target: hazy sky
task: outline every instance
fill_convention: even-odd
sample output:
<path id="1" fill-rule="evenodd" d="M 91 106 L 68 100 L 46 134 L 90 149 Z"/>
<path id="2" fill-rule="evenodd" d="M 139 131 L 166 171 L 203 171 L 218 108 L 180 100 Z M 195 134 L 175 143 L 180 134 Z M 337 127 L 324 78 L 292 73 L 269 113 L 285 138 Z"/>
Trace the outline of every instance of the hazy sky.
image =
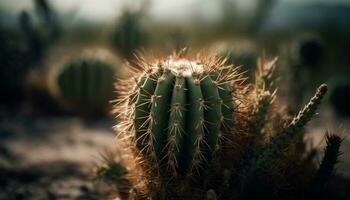
<path id="1" fill-rule="evenodd" d="M 150 15 L 157 20 L 187 20 L 193 17 L 208 18 L 205 20 L 214 20 L 220 16 L 220 6 L 217 2 L 220 0 L 212 1 L 214 0 L 151 0 Z M 69 12 L 74 14 L 76 20 L 85 19 L 83 20 L 94 22 L 103 22 L 114 18 L 121 13 L 121 9 L 126 5 L 130 4 L 131 0 L 50 0 L 49 2 L 61 13 L 65 13 Z M 32 9 L 32 0 L 0 0 L 0 7 L 4 10 L 8 11 L 12 13 L 17 13 L 24 9 Z M 350 3 L 350 0 L 307 0 L 309 1 L 301 0 L 278 0 L 281 2 L 290 2 L 301 3 L 305 2 L 310 3 L 315 2 L 336 3 L 334 2 Z M 256 0 L 231 0 L 233 1 L 237 1 L 241 11 L 250 8 Z M 142 0 L 132 0 L 132 1 L 137 7 Z"/>

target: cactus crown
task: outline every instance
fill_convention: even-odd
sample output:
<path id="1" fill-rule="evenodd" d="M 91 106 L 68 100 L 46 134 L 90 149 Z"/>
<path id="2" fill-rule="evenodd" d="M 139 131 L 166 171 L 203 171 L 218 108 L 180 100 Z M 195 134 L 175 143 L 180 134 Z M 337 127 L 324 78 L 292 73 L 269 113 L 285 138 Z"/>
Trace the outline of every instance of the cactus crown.
<path id="1" fill-rule="evenodd" d="M 120 96 L 115 110 L 118 115 L 119 122 L 116 129 L 126 145 L 126 153 L 130 153 L 128 178 L 133 185 L 127 198 L 145 199 L 149 198 L 154 199 L 202 199 L 207 196 L 207 192 L 220 199 L 232 199 L 245 196 L 261 186 L 270 189 L 275 189 L 285 182 L 284 177 L 289 177 L 288 171 L 283 167 L 302 160 L 302 154 L 293 152 L 294 141 L 302 134 L 301 130 L 315 113 L 316 109 L 327 90 L 325 85 L 320 86 L 315 95 L 303 110 L 292 120 L 284 112 L 277 109 L 273 75 L 276 60 L 266 61 L 263 57 L 258 60 L 258 68 L 255 85 L 245 83 L 246 78 L 233 65 L 225 66 L 226 60 L 215 56 L 197 55 L 191 59 L 185 59 L 182 53 L 172 55 L 165 59 L 149 62 L 142 57 L 138 57 L 138 66 L 134 66 L 130 71 L 133 79 L 118 82 L 117 86 Z M 265 175 L 271 175 L 273 181 L 265 182 Z M 259 183 L 258 187 L 251 188 L 252 183 Z M 293 154 L 292 158 L 286 156 L 285 152 Z M 310 169 L 310 162 L 306 165 Z"/>

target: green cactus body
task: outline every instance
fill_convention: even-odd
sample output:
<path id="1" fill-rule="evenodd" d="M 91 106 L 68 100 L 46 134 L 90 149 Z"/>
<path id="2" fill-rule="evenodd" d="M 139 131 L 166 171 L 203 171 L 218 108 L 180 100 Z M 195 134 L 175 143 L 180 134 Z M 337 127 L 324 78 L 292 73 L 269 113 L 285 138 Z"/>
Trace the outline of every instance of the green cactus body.
<path id="1" fill-rule="evenodd" d="M 121 137 L 129 142 L 126 147 L 130 150 L 134 163 L 129 171 L 133 188 L 123 192 L 133 191 L 129 197 L 135 199 L 238 199 L 276 198 L 276 194 L 286 199 L 297 199 L 314 193 L 305 193 L 306 186 L 316 191 L 328 182 L 336 160 L 341 140 L 331 136 L 323 163 L 316 176 L 303 169 L 310 168 L 315 171 L 317 167 L 308 162 L 299 163 L 305 150 L 292 150 L 297 148 L 297 139 L 303 135 L 302 129 L 312 118 L 327 91 L 327 85 L 321 85 L 305 107 L 291 121 L 283 111 L 276 111 L 274 102 L 276 93 L 273 87 L 273 73 L 276 59 L 267 62 L 264 58 L 259 59 L 255 85 L 244 84 L 245 79 L 233 66 L 225 66 L 226 59 L 196 57 L 192 60 L 185 59 L 179 55 L 173 55 L 163 60 L 157 60 L 153 63 L 140 59 L 143 70 L 135 70 L 133 77 L 139 77 L 122 83 L 130 87 L 120 88 L 124 93 L 115 109 L 121 122 L 117 129 Z M 288 191 L 281 188 L 291 185 L 297 189 Z M 317 179 L 311 187 L 309 182 L 313 179 Z M 301 172 L 301 176 L 296 176 L 295 172 Z M 290 183 L 285 177 L 291 178 Z"/>
<path id="2" fill-rule="evenodd" d="M 136 101 L 135 111 L 134 116 L 134 123 L 136 142 L 138 148 L 142 148 L 145 144 L 146 139 L 149 134 L 148 128 L 147 126 L 149 122 L 149 113 L 151 105 L 150 98 L 151 98 L 151 94 L 153 94 L 156 86 L 156 82 L 154 79 L 155 77 L 144 75 L 139 82 L 139 90 L 137 91 L 137 95 L 138 97 Z M 142 149 L 141 151 L 145 150 L 146 149 Z"/>
<path id="3" fill-rule="evenodd" d="M 187 117 L 187 120 L 192 122 L 186 124 L 186 129 L 190 134 L 185 135 L 185 139 L 184 148 L 188 153 L 187 155 L 183 154 L 181 161 L 182 169 L 183 170 L 190 166 L 194 167 L 198 165 L 202 156 L 201 147 L 204 141 L 204 101 L 202 97 L 202 94 L 198 78 L 194 79 L 193 77 L 186 77 L 186 84 L 187 88 L 191 91 L 188 95 L 188 101 L 190 106 L 188 106 L 188 113 L 192 113 Z"/>
<path id="4" fill-rule="evenodd" d="M 138 84 L 144 86 L 139 88 L 138 94 L 138 99 L 135 105 L 135 141 L 144 141 L 138 144 L 138 148 L 141 152 L 144 149 L 151 149 L 147 154 L 159 164 L 166 163 L 174 172 L 187 173 L 200 166 L 207 165 L 212 159 L 213 153 L 218 147 L 218 139 L 222 130 L 228 131 L 231 127 L 232 113 L 232 96 L 228 87 L 225 82 L 221 88 L 218 82 L 209 75 L 209 71 L 206 71 L 203 66 L 197 64 L 196 68 L 201 68 L 199 73 L 195 74 L 191 70 L 191 63 L 180 63 L 183 61 L 173 61 L 173 66 L 161 66 L 159 71 L 163 73 L 157 76 L 156 73 L 143 75 Z M 153 80 L 143 82 L 148 76 L 154 76 Z M 146 93 L 145 88 L 149 88 Z M 225 130 L 220 128 L 225 126 Z"/>
<path id="5" fill-rule="evenodd" d="M 214 81 L 214 84 L 218 89 L 220 99 L 221 109 L 222 114 L 220 120 L 221 125 L 220 127 L 221 131 L 219 135 L 220 143 L 223 139 L 224 140 L 230 139 L 232 131 L 232 127 L 234 126 L 234 114 L 233 116 L 234 108 L 234 99 L 232 95 L 233 93 L 232 83 L 231 85 L 229 80 L 228 82 L 229 77 L 226 75 L 231 73 L 226 69 L 221 69 L 223 70 L 219 70 L 219 72 L 215 73 L 211 72 L 211 77 Z"/>
<path id="6" fill-rule="evenodd" d="M 111 100 L 113 93 L 113 88 L 115 69 L 112 65 L 99 60 L 91 59 L 85 58 L 87 59 L 77 59 L 65 64 L 55 77 L 55 85 L 61 99 L 69 108 L 77 112 L 88 115 L 101 114 L 105 113 L 107 111 L 109 102 Z"/>
<path id="7" fill-rule="evenodd" d="M 180 157 L 183 150 L 184 142 L 182 142 L 186 133 L 185 123 L 188 116 L 185 115 L 186 108 L 186 104 L 185 83 L 185 78 L 180 76 L 175 78 L 175 84 L 173 89 L 173 93 L 171 101 L 170 117 L 169 121 L 174 122 L 168 128 L 168 132 L 167 134 L 169 138 L 167 143 L 169 148 L 169 167 L 173 167 L 174 171 L 178 161 L 181 159 Z M 179 168 L 184 169 L 184 166 Z"/>

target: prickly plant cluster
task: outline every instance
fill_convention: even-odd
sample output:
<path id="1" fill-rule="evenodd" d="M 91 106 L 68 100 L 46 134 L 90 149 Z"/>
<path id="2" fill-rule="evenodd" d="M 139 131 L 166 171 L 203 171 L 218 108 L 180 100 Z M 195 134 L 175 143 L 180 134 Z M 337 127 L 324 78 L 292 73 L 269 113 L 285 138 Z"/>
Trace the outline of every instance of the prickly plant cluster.
<path id="1" fill-rule="evenodd" d="M 294 118 L 290 117 L 279 107 L 273 75 L 276 60 L 268 61 L 264 58 L 259 58 L 255 84 L 245 83 L 246 79 L 239 69 L 231 65 L 225 66 L 226 60 L 215 56 L 197 55 L 188 59 L 180 53 L 172 55 L 167 58 L 148 61 L 138 56 L 139 65 L 131 69 L 132 79 L 118 82 L 117 87 L 120 96 L 116 106 L 119 122 L 116 128 L 125 146 L 124 162 L 128 171 L 124 177 L 128 184 L 120 186 L 121 199 L 249 199 L 253 198 L 292 199 L 301 198 L 312 195 L 316 188 L 323 187 L 331 174 L 335 163 L 320 165 L 327 168 L 328 173 L 321 173 L 328 178 L 315 178 L 319 174 L 311 159 L 304 158 L 304 149 L 297 148 L 301 141 L 304 126 L 310 121 L 327 90 L 327 85 L 321 85 L 309 102 Z M 332 149 L 331 153 L 325 153 L 325 159 L 336 161 L 340 143 L 339 136 L 328 136 L 328 149 Z"/>
<path id="2" fill-rule="evenodd" d="M 53 93 L 61 99 L 64 104 L 79 113 L 89 115 L 103 114 L 106 113 L 109 107 L 109 102 L 112 98 L 113 94 L 113 88 L 116 71 L 116 68 L 112 65 L 102 60 L 91 58 L 86 58 L 82 57 L 70 61 L 64 65 L 52 75 L 52 85 L 51 89 Z"/>

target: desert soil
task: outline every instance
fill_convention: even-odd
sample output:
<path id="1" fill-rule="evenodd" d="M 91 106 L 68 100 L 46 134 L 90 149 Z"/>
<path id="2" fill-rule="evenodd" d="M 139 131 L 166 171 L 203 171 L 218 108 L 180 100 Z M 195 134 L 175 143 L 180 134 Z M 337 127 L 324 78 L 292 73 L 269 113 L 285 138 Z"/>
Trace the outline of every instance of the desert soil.
<path id="1" fill-rule="evenodd" d="M 115 134 L 112 129 L 114 123 L 112 119 L 107 119 L 96 121 L 83 120 L 73 117 L 42 117 L 32 118 L 1 113 L 0 120 L 0 200 L 4 199 L 9 200 L 42 200 L 47 199 L 58 200 L 77 200 L 112 199 L 110 191 L 102 183 L 93 180 L 93 169 L 100 160 L 100 155 L 104 150 L 115 146 Z M 337 173 L 344 177 L 340 179 L 344 186 L 342 196 L 350 195 L 350 184 L 345 178 L 350 178 L 350 120 L 340 120 L 335 117 L 326 110 L 325 114 L 318 116 L 307 128 L 307 138 L 311 138 L 313 145 L 318 145 L 321 149 L 324 144 L 324 134 L 326 129 L 336 130 L 338 124 L 343 124 L 343 129 L 347 130 L 342 134 L 345 138 L 343 144 L 342 149 L 341 161 L 337 167 Z"/>

